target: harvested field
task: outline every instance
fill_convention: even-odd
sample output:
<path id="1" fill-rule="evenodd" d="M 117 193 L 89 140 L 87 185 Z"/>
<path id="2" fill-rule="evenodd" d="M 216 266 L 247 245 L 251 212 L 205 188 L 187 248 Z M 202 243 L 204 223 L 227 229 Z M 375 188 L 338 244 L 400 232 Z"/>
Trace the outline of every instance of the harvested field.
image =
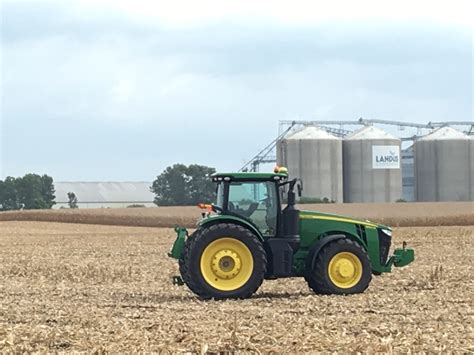
<path id="1" fill-rule="evenodd" d="M 168 279 L 177 272 L 177 264 L 165 255 L 175 237 L 171 229 L 101 226 L 36 222 L 0 222 L 0 294 L 0 352 L 49 351 L 188 351 L 200 352 L 233 350 L 262 352 L 369 351 L 400 352 L 417 351 L 436 352 L 441 351 L 474 352 L 473 296 L 474 292 L 474 226 L 399 228 L 395 230 L 394 242 L 399 245 L 404 240 L 416 248 L 417 258 L 414 264 L 375 279 L 365 294 L 345 297 L 313 295 L 302 279 L 266 281 L 252 299 L 240 301 L 204 302 L 197 299 L 184 287 L 172 286 Z"/>
<path id="2" fill-rule="evenodd" d="M 340 214 L 372 220 L 394 226 L 463 226 L 474 225 L 474 202 L 439 202 L 437 203 L 391 203 L 369 204 L 323 204 L 301 205 L 299 209 L 314 210 L 324 212 Z M 192 227 L 196 225 L 196 221 L 200 218 L 200 210 L 195 207 L 162 207 L 158 208 L 99 209 L 26 211 L 0 212 L 0 221 L 9 221 L 13 220 L 26 221 L 40 221 L 93 224 L 156 227 L 172 227 L 178 224 L 187 227 Z"/>

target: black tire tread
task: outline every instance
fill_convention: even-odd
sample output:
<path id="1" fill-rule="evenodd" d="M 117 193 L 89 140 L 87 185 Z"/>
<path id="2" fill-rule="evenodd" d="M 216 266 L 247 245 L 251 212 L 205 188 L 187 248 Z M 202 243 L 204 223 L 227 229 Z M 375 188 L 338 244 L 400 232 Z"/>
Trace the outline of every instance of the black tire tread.
<path id="1" fill-rule="evenodd" d="M 229 223 L 219 223 L 198 229 L 192 236 L 187 239 L 182 255 L 179 261 L 180 271 L 183 280 L 190 290 L 201 298 L 204 299 L 209 299 L 240 298 L 242 299 L 251 297 L 261 285 L 263 281 L 267 266 L 267 260 L 266 253 L 262 244 L 253 233 L 241 225 Z M 258 277 L 257 281 L 246 293 L 235 296 L 224 296 L 213 294 L 207 291 L 198 278 L 193 275 L 196 270 L 191 270 L 189 267 L 191 252 L 206 234 L 210 232 L 214 232 L 220 229 L 226 230 L 226 234 L 232 235 L 232 231 L 245 234 L 256 242 L 257 253 L 260 257 L 260 260 L 254 260 L 254 264 L 259 263 L 262 267 L 262 274 Z"/>
<path id="2" fill-rule="evenodd" d="M 372 277 L 372 270 L 368 256 L 364 249 L 357 243 L 347 238 L 337 240 L 326 245 L 317 255 L 315 262 L 314 270 L 312 270 L 310 276 L 306 277 L 308 285 L 316 294 L 328 295 L 329 294 L 344 294 L 361 293 L 365 291 L 369 285 Z M 364 269 L 362 273 L 366 272 L 365 279 L 360 281 L 364 282 L 362 289 L 355 292 L 340 289 L 336 291 L 328 283 L 324 274 L 327 267 L 325 260 L 329 260 L 329 254 L 334 247 L 338 248 L 342 251 L 349 246 L 358 248 L 365 256 L 368 266 L 368 271 Z M 361 260 L 363 265 L 365 263 Z"/>
<path id="3" fill-rule="evenodd" d="M 195 238 L 201 230 L 202 229 L 198 229 L 189 237 L 186 240 L 181 256 L 179 260 L 179 270 L 184 283 L 194 292 L 195 291 L 191 289 L 189 281 L 188 262 L 188 256 L 190 251 L 191 245 L 191 240 Z"/>

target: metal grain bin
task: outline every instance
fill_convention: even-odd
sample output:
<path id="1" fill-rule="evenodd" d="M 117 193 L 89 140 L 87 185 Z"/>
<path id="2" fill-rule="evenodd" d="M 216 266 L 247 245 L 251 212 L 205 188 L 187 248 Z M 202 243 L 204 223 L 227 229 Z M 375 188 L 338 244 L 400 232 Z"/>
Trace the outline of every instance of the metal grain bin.
<path id="1" fill-rule="evenodd" d="M 339 202 L 343 202 L 342 165 L 342 140 L 315 126 L 307 126 L 279 142 L 277 146 L 277 160 L 280 165 L 288 167 L 290 178 L 297 177 L 302 179 L 304 186 L 302 198 L 315 198 L 322 199 L 326 198 L 331 201 Z"/>
<path id="2" fill-rule="evenodd" d="M 404 201 L 411 202 L 416 201 L 415 196 L 414 156 L 414 146 L 412 145 L 404 150 L 403 149 L 401 153 L 402 183 L 402 197 Z"/>
<path id="3" fill-rule="evenodd" d="M 472 201 L 474 198 L 474 193 L 473 189 L 474 183 L 474 140 L 465 134 L 450 127 L 443 127 L 434 131 L 428 135 L 415 142 L 415 188 L 417 201 Z"/>
<path id="4" fill-rule="evenodd" d="M 343 161 L 344 183 L 344 202 L 394 202 L 402 197 L 401 153 L 400 155 L 401 140 L 376 127 L 371 126 L 367 126 L 355 132 L 343 141 Z"/>

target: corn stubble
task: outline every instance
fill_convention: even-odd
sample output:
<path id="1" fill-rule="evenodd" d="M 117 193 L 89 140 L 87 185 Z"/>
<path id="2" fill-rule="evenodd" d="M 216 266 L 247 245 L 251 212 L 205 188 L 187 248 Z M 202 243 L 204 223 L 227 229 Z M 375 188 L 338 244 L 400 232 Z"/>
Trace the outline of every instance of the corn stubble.
<path id="1" fill-rule="evenodd" d="M 195 352 L 199 353 L 225 351 L 252 352 L 313 352 L 317 351 L 388 352 L 428 351 L 474 352 L 473 298 L 474 290 L 474 227 L 431 227 L 399 228 L 395 230 L 395 243 L 400 244 L 404 240 L 416 248 L 417 258 L 414 264 L 390 274 L 375 278 L 366 293 L 347 297 L 313 295 L 302 279 L 286 279 L 264 282 L 257 294 L 250 300 L 211 302 L 201 301 L 185 288 L 172 285 L 169 278 L 178 273 L 176 263 L 165 255 L 174 239 L 173 230 L 164 228 L 122 227 L 32 222 L 0 222 L 0 295 L 0 352 L 22 352 L 37 351 L 59 352 L 85 351 L 110 352 L 127 351 Z"/>

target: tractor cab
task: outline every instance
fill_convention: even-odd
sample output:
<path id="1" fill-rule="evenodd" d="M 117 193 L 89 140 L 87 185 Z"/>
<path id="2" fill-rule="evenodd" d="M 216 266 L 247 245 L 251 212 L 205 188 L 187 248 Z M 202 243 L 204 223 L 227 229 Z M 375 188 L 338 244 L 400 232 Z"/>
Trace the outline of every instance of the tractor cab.
<path id="1" fill-rule="evenodd" d="M 274 173 L 249 173 L 215 174 L 212 178 L 217 184 L 217 200 L 215 204 L 211 205 L 211 209 L 221 215 L 234 216 L 245 220 L 252 225 L 265 237 L 292 236 L 295 240 L 298 235 L 298 212 L 295 207 L 295 185 L 301 195 L 301 185 L 296 179 L 289 181 L 286 168 L 276 167 Z M 283 207 L 285 201 L 287 206 Z"/>

